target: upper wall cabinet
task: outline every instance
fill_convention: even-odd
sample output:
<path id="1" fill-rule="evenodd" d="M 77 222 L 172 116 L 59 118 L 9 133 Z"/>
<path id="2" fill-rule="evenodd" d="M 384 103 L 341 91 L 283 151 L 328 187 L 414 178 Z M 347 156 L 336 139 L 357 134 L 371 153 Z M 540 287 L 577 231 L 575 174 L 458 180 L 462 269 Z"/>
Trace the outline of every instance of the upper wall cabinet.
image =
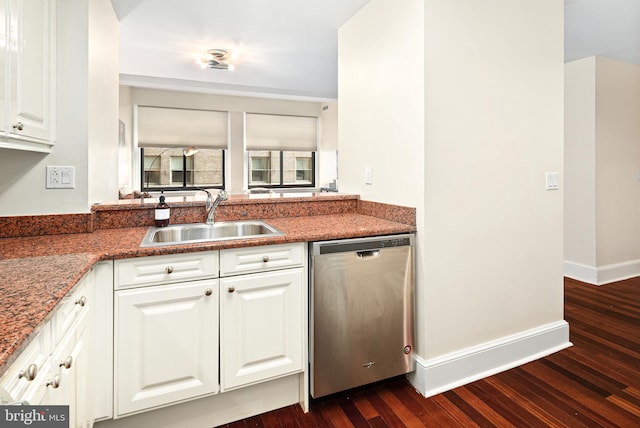
<path id="1" fill-rule="evenodd" d="M 56 73 L 55 60 L 55 0 L 0 0 L 0 148 L 7 148 L 41 152 L 50 152 L 55 140 L 54 132 L 55 78 Z"/>

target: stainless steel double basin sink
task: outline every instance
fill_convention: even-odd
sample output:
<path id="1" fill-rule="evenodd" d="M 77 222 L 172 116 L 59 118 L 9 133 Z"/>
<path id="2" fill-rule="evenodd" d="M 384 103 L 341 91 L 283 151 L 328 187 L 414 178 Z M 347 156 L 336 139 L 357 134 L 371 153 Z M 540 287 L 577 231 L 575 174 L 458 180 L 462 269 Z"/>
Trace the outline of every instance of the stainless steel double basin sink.
<path id="1" fill-rule="evenodd" d="M 237 239 L 247 239 L 271 236 L 280 236 L 284 234 L 277 229 L 261 221 L 255 221 L 218 222 L 211 225 L 200 223 L 172 225 L 165 227 L 150 227 L 142 241 L 141 247 L 151 247 L 175 245 L 196 243 L 221 241 Z"/>

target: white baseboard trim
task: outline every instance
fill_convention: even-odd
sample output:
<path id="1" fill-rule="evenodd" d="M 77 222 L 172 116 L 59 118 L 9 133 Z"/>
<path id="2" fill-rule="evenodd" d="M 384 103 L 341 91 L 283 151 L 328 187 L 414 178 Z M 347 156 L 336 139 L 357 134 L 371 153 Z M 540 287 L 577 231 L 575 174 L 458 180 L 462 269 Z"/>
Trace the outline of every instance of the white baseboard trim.
<path id="1" fill-rule="evenodd" d="M 416 371 L 407 376 L 409 380 L 418 391 L 426 397 L 432 396 L 535 360 L 572 346 L 569 340 L 569 324 L 565 321 L 558 321 L 544 326 L 443 356 L 427 360 L 416 355 Z"/>
<path id="2" fill-rule="evenodd" d="M 602 285 L 635 277 L 640 276 L 640 259 L 621 263 L 606 265 L 598 268 L 598 285 Z"/>
<path id="3" fill-rule="evenodd" d="M 578 263 L 568 261 L 564 261 L 564 276 L 594 285 L 603 285 L 623 280 L 640 276 L 640 259 L 626 262 L 606 265 L 599 267 L 588 266 Z"/>
<path id="4" fill-rule="evenodd" d="M 598 272 L 597 268 L 591 266 L 585 265 L 579 263 L 571 262 L 564 260 L 564 276 L 583 282 L 596 285 L 598 278 Z"/>

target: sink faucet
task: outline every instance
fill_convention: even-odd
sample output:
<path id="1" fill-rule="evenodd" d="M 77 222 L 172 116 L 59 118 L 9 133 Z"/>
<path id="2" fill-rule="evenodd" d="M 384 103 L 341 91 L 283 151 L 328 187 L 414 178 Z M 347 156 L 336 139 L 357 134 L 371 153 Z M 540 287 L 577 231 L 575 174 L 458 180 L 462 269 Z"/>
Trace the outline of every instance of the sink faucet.
<path id="1" fill-rule="evenodd" d="M 228 199 L 228 194 L 225 190 L 221 190 L 216 197 L 215 200 L 210 192 L 204 189 L 200 189 L 207 194 L 207 198 L 205 206 L 205 210 L 207 214 L 207 217 L 205 223 L 208 225 L 214 225 L 214 214 L 216 209 L 220 204 Z"/>

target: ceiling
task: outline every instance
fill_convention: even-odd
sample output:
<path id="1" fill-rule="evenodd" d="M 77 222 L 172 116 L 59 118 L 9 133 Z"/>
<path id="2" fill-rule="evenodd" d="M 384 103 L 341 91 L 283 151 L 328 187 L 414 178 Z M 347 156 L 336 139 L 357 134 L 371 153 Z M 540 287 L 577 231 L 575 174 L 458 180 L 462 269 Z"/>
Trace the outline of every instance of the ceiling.
<path id="1" fill-rule="evenodd" d="M 116 0 L 112 0 L 120 25 L 120 70 L 122 83 L 182 87 L 231 93 L 238 92 L 260 95 L 329 99 L 337 99 L 337 29 L 369 0 Z M 217 48 L 226 49 L 239 56 L 233 62 L 236 67 L 234 71 L 209 69 L 200 69 L 196 58 L 208 50 Z"/>
<path id="2" fill-rule="evenodd" d="M 640 64 L 640 0 L 565 0 L 565 62 L 571 61 L 595 55 L 600 55 L 634 64 Z"/>
<path id="3" fill-rule="evenodd" d="M 121 83 L 137 86 L 259 96 L 320 100 L 337 99 L 337 29 L 366 4 L 368 0 L 112 0 L 120 25 L 120 63 Z M 595 55 L 601 55 L 640 65 L 640 0 L 565 0 L 565 62 Z M 227 49 L 237 56 L 234 71 L 201 69 L 196 60 L 209 49 Z"/>

